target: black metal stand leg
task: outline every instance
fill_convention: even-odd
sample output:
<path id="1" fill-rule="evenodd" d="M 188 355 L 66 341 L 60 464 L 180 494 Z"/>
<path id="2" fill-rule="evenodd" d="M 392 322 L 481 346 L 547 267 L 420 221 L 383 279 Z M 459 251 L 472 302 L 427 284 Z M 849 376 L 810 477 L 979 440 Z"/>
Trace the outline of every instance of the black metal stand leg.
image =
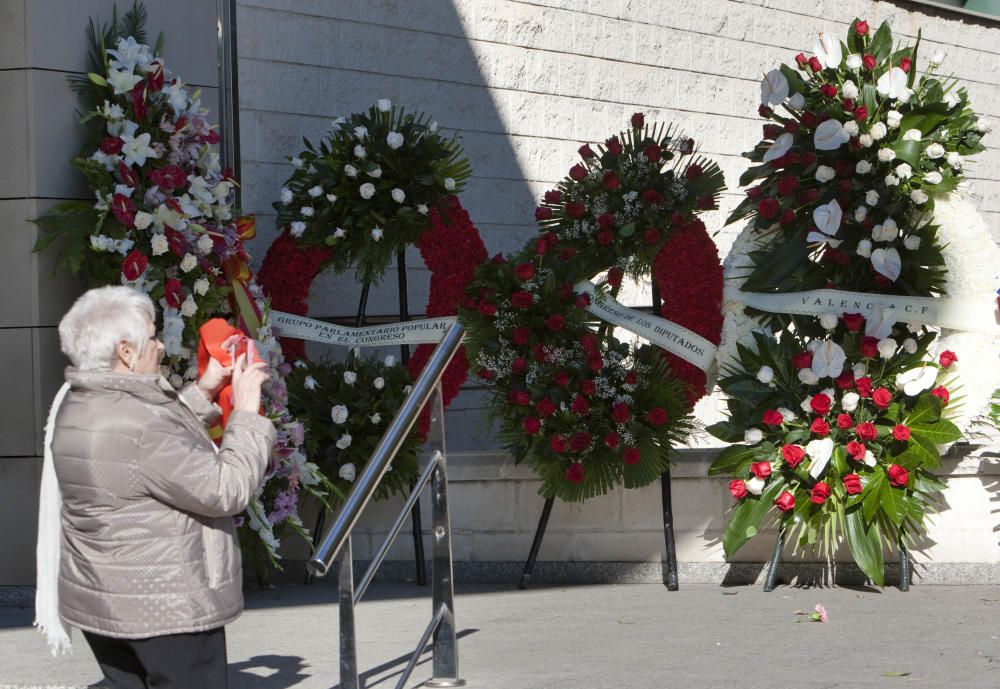
<path id="1" fill-rule="evenodd" d="M 900 535 L 899 544 L 899 583 L 898 587 L 900 591 L 905 592 L 909 591 L 910 581 L 910 564 L 908 556 L 908 552 L 902 537 Z"/>
<path id="2" fill-rule="evenodd" d="M 672 509 L 671 480 L 670 470 L 668 469 L 661 474 L 661 491 L 665 545 L 665 551 L 666 555 L 664 564 L 663 581 L 668 590 L 675 591 L 679 590 L 678 570 L 675 539 L 674 535 Z"/>
<path id="3" fill-rule="evenodd" d="M 775 543 L 771 558 L 769 562 L 763 588 L 763 592 L 770 592 L 774 590 L 777 570 L 784 544 L 786 532 L 786 523 L 782 520 Z"/>
<path id="4" fill-rule="evenodd" d="M 532 545 L 518 587 L 521 591 L 527 588 L 547 526 L 554 502 L 554 497 L 546 498 L 543 508 L 536 530 Z"/>
<path id="5" fill-rule="evenodd" d="M 422 534 L 422 519 L 420 511 L 420 502 L 418 498 L 411 511 L 411 525 L 414 553 L 416 582 L 419 586 L 427 585 L 424 546 Z M 410 315 L 408 311 L 408 293 L 405 249 L 398 252 L 397 257 L 398 290 L 399 306 L 399 316 L 401 323 L 410 320 Z M 410 356 L 409 346 L 403 343 L 400 347 L 401 364 L 406 365 Z"/>

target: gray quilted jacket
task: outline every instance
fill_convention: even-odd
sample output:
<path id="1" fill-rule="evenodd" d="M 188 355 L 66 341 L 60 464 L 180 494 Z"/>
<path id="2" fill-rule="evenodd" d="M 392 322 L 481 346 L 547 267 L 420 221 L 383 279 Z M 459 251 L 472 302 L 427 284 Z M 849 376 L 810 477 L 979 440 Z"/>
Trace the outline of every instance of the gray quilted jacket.
<path id="1" fill-rule="evenodd" d="M 218 412 L 192 385 L 178 393 L 160 376 L 66 369 L 66 380 L 72 385 L 56 417 L 52 446 L 53 458 L 63 500 L 59 603 L 59 615 L 72 626 L 111 637 L 138 638 L 213 629 L 238 617 L 243 607 L 241 559 L 232 516 L 244 510 L 262 480 L 276 433 L 271 421 L 254 413 L 236 411 L 230 416 L 221 447 L 217 452 L 204 427 Z"/>

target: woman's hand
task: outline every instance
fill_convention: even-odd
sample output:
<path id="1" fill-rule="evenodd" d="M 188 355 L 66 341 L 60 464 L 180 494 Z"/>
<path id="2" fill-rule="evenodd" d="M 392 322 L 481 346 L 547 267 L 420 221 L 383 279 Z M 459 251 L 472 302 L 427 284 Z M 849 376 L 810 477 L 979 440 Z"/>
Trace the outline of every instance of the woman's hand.
<path id="1" fill-rule="evenodd" d="M 230 379 L 233 370 L 233 366 L 223 366 L 216 358 L 210 358 L 205 371 L 199 378 L 197 382 L 197 386 L 199 390 L 208 401 L 214 401 L 220 391 Z"/>
<path id="2" fill-rule="evenodd" d="M 238 357 L 232 370 L 233 410 L 249 411 L 255 413 L 259 412 L 261 401 L 261 385 L 268 380 L 270 376 L 265 362 L 260 361 L 247 365 L 247 358 L 245 354 Z"/>

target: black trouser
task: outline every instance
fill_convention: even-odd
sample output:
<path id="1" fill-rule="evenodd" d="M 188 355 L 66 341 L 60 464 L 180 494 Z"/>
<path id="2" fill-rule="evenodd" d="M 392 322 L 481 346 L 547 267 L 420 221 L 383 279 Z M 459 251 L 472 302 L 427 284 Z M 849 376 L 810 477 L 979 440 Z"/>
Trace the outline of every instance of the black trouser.
<path id="1" fill-rule="evenodd" d="M 105 676 L 108 686 L 117 689 L 227 689 L 227 658 L 224 626 L 212 630 L 194 633 L 165 635 L 140 639 L 116 639 L 88 632 L 83 632 Z"/>

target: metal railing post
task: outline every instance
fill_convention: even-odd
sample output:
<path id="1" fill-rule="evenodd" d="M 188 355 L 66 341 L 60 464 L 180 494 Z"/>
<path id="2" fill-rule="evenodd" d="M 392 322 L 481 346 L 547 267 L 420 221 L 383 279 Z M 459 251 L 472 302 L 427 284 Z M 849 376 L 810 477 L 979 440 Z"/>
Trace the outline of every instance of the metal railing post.
<path id="1" fill-rule="evenodd" d="M 340 645 L 339 649 L 340 667 L 340 689 L 361 689 L 358 675 L 356 649 L 356 634 L 354 610 L 353 556 L 351 538 L 348 537 L 338 556 L 338 586 L 340 629 Z"/>
<path id="2" fill-rule="evenodd" d="M 448 493 L 447 458 L 444 429 L 444 412 L 441 387 L 438 383 L 430 408 L 430 430 L 428 436 L 428 445 L 431 452 L 439 456 L 431 478 L 432 532 L 432 615 L 440 611 L 441 619 L 434 632 L 433 640 L 433 677 L 425 682 L 426 687 L 455 687 L 464 686 L 466 682 L 458 677 L 458 655 L 457 634 L 454 611 L 454 591 L 452 545 Z"/>

